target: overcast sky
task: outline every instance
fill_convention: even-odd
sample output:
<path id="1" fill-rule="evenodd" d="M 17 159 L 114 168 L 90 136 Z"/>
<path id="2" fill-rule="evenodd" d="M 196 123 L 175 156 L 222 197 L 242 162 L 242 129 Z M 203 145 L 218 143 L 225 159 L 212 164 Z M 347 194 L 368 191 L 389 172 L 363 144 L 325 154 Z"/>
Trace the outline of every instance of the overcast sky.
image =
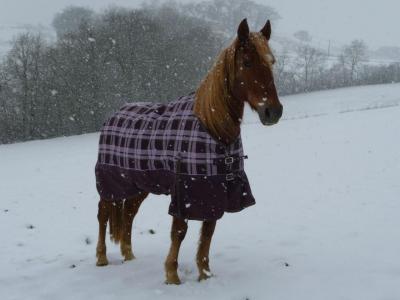
<path id="1" fill-rule="evenodd" d="M 253 0 L 271 6 L 277 9 L 282 18 L 274 27 L 275 31 L 282 34 L 290 34 L 301 29 L 308 30 L 321 44 L 331 40 L 334 46 L 346 43 L 353 39 L 359 38 L 364 39 L 373 49 L 382 45 L 389 45 L 400 46 L 400 0 L 277 0 Z M 0 24 L 23 24 L 27 23 L 49 25 L 54 14 L 68 5 L 80 5 L 100 9 L 110 5 L 133 6 L 138 5 L 143 0 L 12 0 L 0 0 Z"/>

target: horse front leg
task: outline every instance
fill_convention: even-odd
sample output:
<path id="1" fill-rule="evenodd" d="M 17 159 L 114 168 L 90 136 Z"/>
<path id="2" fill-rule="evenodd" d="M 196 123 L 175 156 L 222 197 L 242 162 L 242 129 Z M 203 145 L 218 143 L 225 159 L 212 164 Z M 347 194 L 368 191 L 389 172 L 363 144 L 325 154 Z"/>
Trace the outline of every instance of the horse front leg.
<path id="1" fill-rule="evenodd" d="M 106 242 L 105 244 L 106 235 L 107 223 L 109 218 L 110 212 L 110 202 L 107 201 L 103 199 L 102 198 L 99 202 L 98 207 L 98 215 L 97 215 L 99 226 L 99 230 L 98 241 L 96 251 L 97 262 L 96 265 L 99 266 L 104 266 L 108 265 L 108 262 L 106 254 Z"/>
<path id="2" fill-rule="evenodd" d="M 198 280 L 201 281 L 209 278 L 212 276 L 209 265 L 209 254 L 210 246 L 212 238 L 216 225 L 216 221 L 204 221 L 202 225 L 198 250 L 196 258 L 199 274 Z"/>
<path id="3" fill-rule="evenodd" d="M 173 217 L 171 232 L 171 246 L 167 257 L 165 263 L 166 280 L 165 283 L 168 284 L 180 284 L 181 282 L 178 275 L 177 271 L 178 267 L 178 260 L 179 250 L 182 242 L 185 237 L 187 230 L 188 226 L 184 219 L 180 219 L 175 217 Z"/>

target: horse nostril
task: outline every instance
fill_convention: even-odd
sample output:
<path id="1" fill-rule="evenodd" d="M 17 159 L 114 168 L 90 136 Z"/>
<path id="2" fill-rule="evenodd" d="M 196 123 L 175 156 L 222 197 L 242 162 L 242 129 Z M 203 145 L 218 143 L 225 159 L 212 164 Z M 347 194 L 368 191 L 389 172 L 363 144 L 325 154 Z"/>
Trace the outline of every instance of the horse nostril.
<path id="1" fill-rule="evenodd" d="M 265 107 L 264 112 L 264 119 L 271 123 L 275 123 L 281 118 L 283 110 L 281 105 L 278 107 Z"/>
<path id="2" fill-rule="evenodd" d="M 264 111 L 266 119 L 270 119 L 271 117 L 271 116 L 270 112 L 268 108 L 265 108 L 265 113 Z"/>

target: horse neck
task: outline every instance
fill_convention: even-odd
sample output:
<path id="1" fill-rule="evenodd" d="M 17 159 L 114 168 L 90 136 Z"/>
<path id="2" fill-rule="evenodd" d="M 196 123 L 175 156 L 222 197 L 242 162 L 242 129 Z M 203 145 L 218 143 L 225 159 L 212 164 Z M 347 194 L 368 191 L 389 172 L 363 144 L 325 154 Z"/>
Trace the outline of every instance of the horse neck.
<path id="1" fill-rule="evenodd" d="M 194 113 L 201 121 L 209 133 L 216 139 L 228 145 L 234 141 L 238 136 L 240 132 L 240 126 L 243 115 L 244 106 L 243 102 L 234 98 L 231 94 L 228 85 L 231 79 L 227 76 L 229 71 L 226 65 L 226 55 L 223 53 L 207 76 L 203 81 L 197 91 L 194 109 Z"/>

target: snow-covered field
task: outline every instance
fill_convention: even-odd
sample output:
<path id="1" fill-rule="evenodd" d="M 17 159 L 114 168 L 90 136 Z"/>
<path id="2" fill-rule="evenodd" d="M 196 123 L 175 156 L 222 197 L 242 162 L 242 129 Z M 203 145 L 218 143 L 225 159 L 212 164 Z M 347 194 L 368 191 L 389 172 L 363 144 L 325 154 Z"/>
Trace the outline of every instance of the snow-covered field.
<path id="1" fill-rule="evenodd" d="M 259 125 L 254 116 L 247 116 L 243 130 L 244 150 L 249 156 L 245 166 L 258 204 L 238 214 L 228 214 L 218 223 L 211 250 L 211 266 L 215 277 L 199 284 L 194 260 L 200 222 L 190 222 L 189 231 L 182 248 L 179 268 L 183 286 L 164 286 L 163 262 L 169 246 L 169 230 L 171 218 L 167 213 L 169 199 L 164 196 L 151 196 L 143 204 L 134 224 L 134 250 L 137 260 L 123 264 L 117 247 L 108 243 L 110 266 L 103 268 L 95 267 L 95 245 L 97 237 L 97 197 L 93 170 L 96 158 L 98 134 L 0 146 L 0 220 L 1 236 L 0 259 L 0 299 L 119 299 L 222 299 L 243 300 L 247 299 L 364 300 L 400 300 L 400 84 L 354 88 L 281 98 L 285 109 L 284 118 L 278 125 L 268 128 Z"/>

